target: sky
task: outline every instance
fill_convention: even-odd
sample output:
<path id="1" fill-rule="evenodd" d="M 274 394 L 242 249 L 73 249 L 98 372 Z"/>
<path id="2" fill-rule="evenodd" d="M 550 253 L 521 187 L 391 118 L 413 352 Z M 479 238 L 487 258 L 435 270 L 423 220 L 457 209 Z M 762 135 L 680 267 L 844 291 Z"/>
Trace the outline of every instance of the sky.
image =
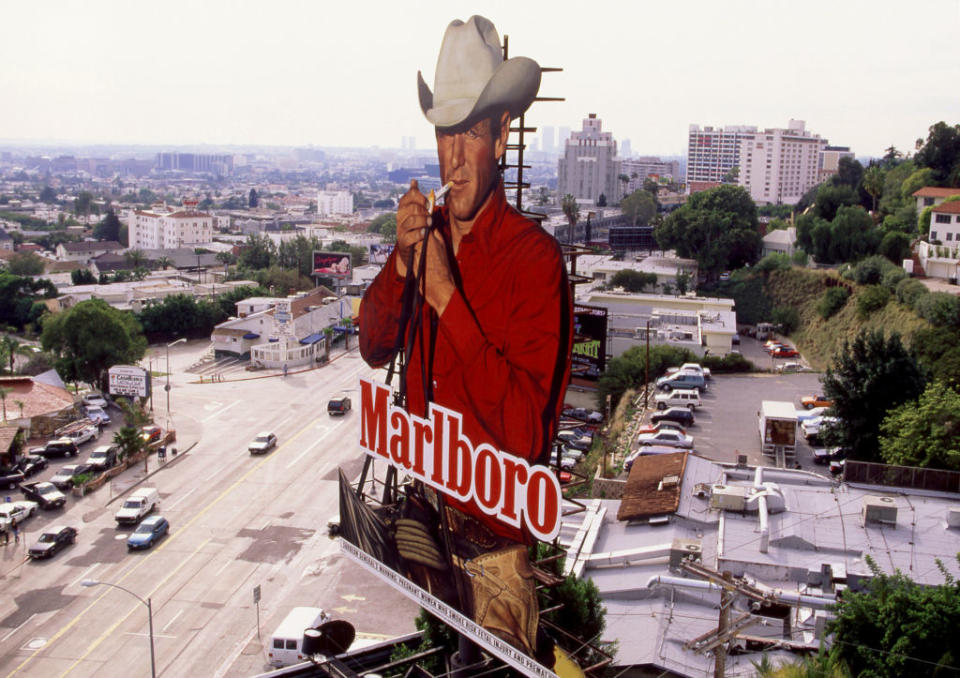
<path id="1" fill-rule="evenodd" d="M 589 113 L 595 113 L 618 142 L 629 138 L 634 155 L 685 155 L 689 125 L 786 127 L 791 118 L 805 121 L 807 129 L 862 156 L 879 156 L 891 145 L 908 152 L 936 121 L 960 124 L 960 0 L 704 1 L 599 0 L 398 2 L 274 0 L 270 3 L 221 0 L 139 2 L 105 0 L 28 2 L 0 0 L 4 29 L 0 45 L 0 140 L 5 142 L 146 144 L 151 145 L 243 145 L 401 147 L 401 137 L 415 137 L 418 149 L 433 147 L 433 130 L 420 111 L 416 86 L 418 69 L 432 87 L 437 54 L 447 23 L 481 13 L 509 38 L 510 56 L 528 56 L 563 72 L 544 74 L 540 96 L 566 97 L 562 103 L 536 102 L 527 114 L 527 125 L 579 128 Z"/>

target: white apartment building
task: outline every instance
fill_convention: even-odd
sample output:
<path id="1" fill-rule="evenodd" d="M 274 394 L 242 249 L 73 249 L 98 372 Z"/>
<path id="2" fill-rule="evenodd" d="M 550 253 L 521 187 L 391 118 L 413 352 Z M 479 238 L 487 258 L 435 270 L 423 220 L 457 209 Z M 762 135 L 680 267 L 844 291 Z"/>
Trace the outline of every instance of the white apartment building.
<path id="1" fill-rule="evenodd" d="M 819 178 L 820 182 L 824 181 L 831 176 L 838 173 L 840 160 L 843 158 L 855 159 L 855 154 L 851 151 L 849 147 L 827 146 L 823 150 L 820 157 Z"/>
<path id="2" fill-rule="evenodd" d="M 791 119 L 787 128 L 760 129 L 750 126 L 736 126 L 721 128 L 690 126 L 688 140 L 687 184 L 694 182 L 722 182 L 735 174 L 737 184 L 747 189 L 754 201 L 761 204 L 796 204 L 808 189 L 820 182 L 821 156 L 827 145 L 826 140 L 805 130 L 805 122 Z"/>
<path id="3" fill-rule="evenodd" d="M 344 215 L 352 214 L 354 210 L 353 197 L 352 193 L 348 191 L 330 191 L 322 190 L 318 192 L 317 201 L 317 212 L 318 216 L 323 216 L 339 214 Z"/>
<path id="4" fill-rule="evenodd" d="M 624 195 L 628 195 L 633 192 L 643 188 L 644 179 L 651 176 L 680 180 L 680 163 L 676 161 L 664 161 L 658 157 L 642 156 L 634 159 L 621 159 L 620 174 L 627 176 L 629 180 L 625 188 Z"/>
<path id="5" fill-rule="evenodd" d="M 174 249 L 186 246 L 212 242 L 214 230 L 219 227 L 221 220 L 230 218 L 216 216 L 196 210 L 196 201 L 185 201 L 183 207 L 169 207 L 164 204 L 155 204 L 148 210 L 128 210 L 125 216 L 128 227 L 130 248 L 150 250 L 157 249 Z"/>
<path id="6" fill-rule="evenodd" d="M 576 198 L 596 202 L 601 194 L 605 196 L 608 203 L 613 204 L 622 198 L 622 188 L 619 180 L 620 162 L 617 156 L 617 143 L 610 132 L 602 132 L 602 121 L 592 112 L 583 122 L 582 131 L 572 132 L 564 147 L 564 153 L 558 162 L 558 192 L 560 196 L 571 194 Z"/>

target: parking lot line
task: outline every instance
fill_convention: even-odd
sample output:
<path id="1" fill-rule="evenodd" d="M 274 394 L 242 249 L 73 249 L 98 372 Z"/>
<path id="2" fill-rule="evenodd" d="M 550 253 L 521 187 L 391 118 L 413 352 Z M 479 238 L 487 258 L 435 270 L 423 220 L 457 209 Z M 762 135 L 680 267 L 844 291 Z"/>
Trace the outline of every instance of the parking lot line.
<path id="1" fill-rule="evenodd" d="M 11 631 L 5 636 L 0 640 L 0 642 L 4 642 L 18 631 L 35 617 L 36 612 L 29 617 L 22 623 Z"/>

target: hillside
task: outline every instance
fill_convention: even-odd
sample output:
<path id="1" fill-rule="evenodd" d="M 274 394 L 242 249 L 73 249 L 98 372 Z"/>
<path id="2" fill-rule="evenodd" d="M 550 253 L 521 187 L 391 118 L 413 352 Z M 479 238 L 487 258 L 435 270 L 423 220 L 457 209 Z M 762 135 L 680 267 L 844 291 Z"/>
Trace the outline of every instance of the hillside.
<path id="1" fill-rule="evenodd" d="M 800 315 L 802 325 L 790 337 L 813 368 L 821 372 L 826 368 L 845 340 L 850 340 L 862 329 L 881 329 L 887 332 L 894 330 L 900 332 L 905 344 L 909 346 L 915 330 L 931 327 L 930 323 L 916 315 L 913 310 L 893 299 L 881 310 L 862 321 L 858 316 L 856 299 L 862 287 L 849 281 L 841 281 L 854 292 L 843 309 L 827 320 L 823 320 L 816 311 L 817 303 L 832 281 L 841 282 L 835 272 L 815 271 L 798 268 L 771 272 L 764 286 L 764 293 L 772 299 L 773 305 L 796 308 Z"/>

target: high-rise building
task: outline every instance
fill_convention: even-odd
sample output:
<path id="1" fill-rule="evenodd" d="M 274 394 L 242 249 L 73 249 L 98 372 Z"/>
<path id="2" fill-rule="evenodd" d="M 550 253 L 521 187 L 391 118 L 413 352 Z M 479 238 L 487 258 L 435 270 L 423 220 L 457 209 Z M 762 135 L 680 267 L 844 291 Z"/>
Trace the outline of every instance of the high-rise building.
<path id="1" fill-rule="evenodd" d="M 318 192 L 317 205 L 317 212 L 318 216 L 323 216 L 337 214 L 352 214 L 354 206 L 353 203 L 353 194 L 349 191 L 328 191 L 322 190 Z"/>
<path id="2" fill-rule="evenodd" d="M 545 126 L 541 128 L 542 142 L 542 150 L 547 153 L 551 153 L 555 152 L 555 129 L 551 126 Z"/>
<path id="3" fill-rule="evenodd" d="M 754 126 L 730 126 L 721 128 L 690 126 L 688 140 L 687 185 L 703 184 L 735 183 L 747 189 L 755 202 L 762 204 L 796 204 L 808 189 L 819 183 L 821 156 L 827 144 L 826 140 L 805 130 L 804 121 L 790 120 L 787 128 L 759 129 Z"/>
<path id="4" fill-rule="evenodd" d="M 602 121 L 592 112 L 583 122 L 582 131 L 572 133 L 565 144 L 563 156 L 558 160 L 558 191 L 560 195 L 572 194 L 575 198 L 596 201 L 603 194 L 609 204 L 621 199 L 621 189 L 618 177 L 620 173 L 620 162 L 617 156 L 617 144 L 611 133 L 602 131 Z"/>
<path id="5" fill-rule="evenodd" d="M 156 169 L 168 171 L 178 170 L 186 172 L 209 173 L 221 176 L 232 175 L 234 168 L 234 159 L 232 155 L 226 154 L 205 154 L 170 152 L 156 153 Z"/>
<path id="6" fill-rule="evenodd" d="M 557 148 L 559 152 L 563 150 L 565 146 L 566 142 L 570 137 L 571 131 L 570 127 L 562 126 L 558 128 Z"/>
<path id="7" fill-rule="evenodd" d="M 620 142 L 620 158 L 625 159 L 632 157 L 632 150 L 631 143 L 629 139 L 625 139 Z"/>

